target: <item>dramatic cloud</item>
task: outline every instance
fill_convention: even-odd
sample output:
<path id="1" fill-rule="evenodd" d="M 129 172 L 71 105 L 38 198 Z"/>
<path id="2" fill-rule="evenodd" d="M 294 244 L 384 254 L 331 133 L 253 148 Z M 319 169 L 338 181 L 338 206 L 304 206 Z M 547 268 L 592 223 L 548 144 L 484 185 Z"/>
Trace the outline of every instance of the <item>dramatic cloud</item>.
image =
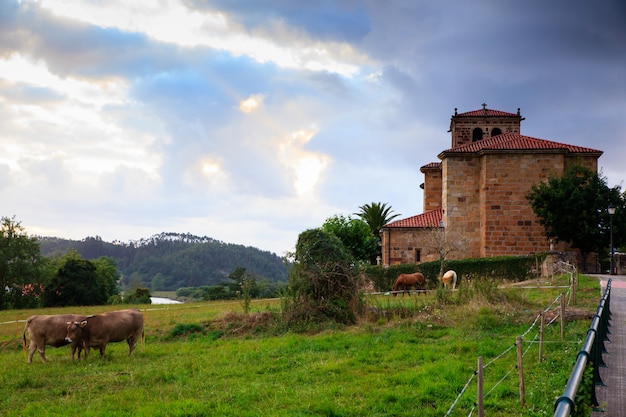
<path id="1" fill-rule="evenodd" d="M 449 121 L 456 107 L 460 112 L 478 109 L 484 101 L 491 108 L 515 113 L 521 107 L 523 134 L 604 150 L 599 164 L 610 185 L 621 184 L 626 175 L 623 161 L 626 157 L 626 89 L 626 4 L 616 0 L 594 4 L 579 0 L 521 3 L 482 0 L 468 4 L 452 1 L 318 1 L 314 2 L 218 0 L 109 0 L 7 0 L 0 2 L 0 184 L 3 197 L 2 216 L 15 216 L 31 233 L 76 238 L 99 235 L 106 240 L 132 240 L 165 231 L 192 233 L 281 253 L 293 249 L 299 233 L 335 214 L 349 215 L 366 203 L 383 201 L 405 217 L 423 212 L 420 166 L 437 160 L 436 154 L 450 146 Z"/>

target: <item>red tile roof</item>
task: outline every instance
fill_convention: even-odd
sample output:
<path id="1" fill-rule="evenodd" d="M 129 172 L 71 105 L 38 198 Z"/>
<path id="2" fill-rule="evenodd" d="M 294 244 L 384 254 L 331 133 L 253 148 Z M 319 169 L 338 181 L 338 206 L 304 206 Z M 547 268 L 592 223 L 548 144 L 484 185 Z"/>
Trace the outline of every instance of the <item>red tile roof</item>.
<path id="1" fill-rule="evenodd" d="M 416 228 L 439 227 L 442 219 L 443 213 L 441 208 L 435 210 L 418 215 L 403 219 L 391 222 L 385 225 L 384 228 Z"/>
<path id="2" fill-rule="evenodd" d="M 420 171 L 423 172 L 423 170 L 432 169 L 440 169 L 441 167 L 441 162 L 432 162 L 420 167 Z"/>
<path id="3" fill-rule="evenodd" d="M 521 117 L 520 114 L 511 113 L 497 110 L 488 109 L 484 108 L 486 109 L 481 109 L 467 112 L 455 114 L 455 117 L 481 117 L 488 116 L 509 117 Z"/>
<path id="4" fill-rule="evenodd" d="M 560 151 L 568 153 L 588 153 L 600 155 L 604 152 L 595 149 L 561 143 L 522 135 L 514 133 L 503 134 L 446 150 L 439 154 L 440 159 L 444 155 L 463 153 L 478 153 L 488 151 L 543 151 L 545 150 Z"/>

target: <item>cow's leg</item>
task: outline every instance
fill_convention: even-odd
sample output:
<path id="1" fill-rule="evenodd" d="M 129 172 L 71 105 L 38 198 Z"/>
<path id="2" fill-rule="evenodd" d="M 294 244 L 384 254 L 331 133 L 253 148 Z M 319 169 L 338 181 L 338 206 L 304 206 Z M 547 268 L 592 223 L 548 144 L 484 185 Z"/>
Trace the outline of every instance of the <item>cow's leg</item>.
<path id="1" fill-rule="evenodd" d="M 100 351 L 100 356 L 103 357 L 105 356 L 106 343 L 101 343 L 99 347 Z"/>
<path id="2" fill-rule="evenodd" d="M 41 347 L 37 347 L 37 349 L 42 361 L 45 363 L 47 362 L 46 358 L 45 357 L 45 343 L 43 343 Z M 32 357 L 32 354 L 31 355 Z"/>
<path id="3" fill-rule="evenodd" d="M 28 364 L 31 364 L 34 353 L 37 348 L 37 346 L 33 339 L 30 340 L 29 349 L 28 360 Z M 44 361 L 45 363 L 45 360 Z"/>
<path id="4" fill-rule="evenodd" d="M 130 336 L 127 340 L 129 348 L 129 356 L 131 356 L 134 350 L 137 343 L 136 338 L 134 335 L 132 336 Z"/>
<path id="5" fill-rule="evenodd" d="M 84 344 L 84 351 L 85 349 L 84 357 L 85 361 L 87 360 L 90 350 L 90 345 L 88 344 Z"/>

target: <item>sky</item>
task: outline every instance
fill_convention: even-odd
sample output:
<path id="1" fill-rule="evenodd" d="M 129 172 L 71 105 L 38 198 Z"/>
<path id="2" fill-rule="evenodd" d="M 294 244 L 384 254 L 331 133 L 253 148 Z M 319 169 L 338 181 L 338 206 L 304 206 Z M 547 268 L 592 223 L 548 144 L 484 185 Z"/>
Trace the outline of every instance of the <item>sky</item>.
<path id="1" fill-rule="evenodd" d="M 403 218 L 423 213 L 420 166 L 439 161 L 437 155 L 452 145 L 448 125 L 456 107 L 460 113 L 483 108 L 521 113 L 523 135 L 602 150 L 598 167 L 610 186 L 624 186 L 626 162 L 626 3 L 621 0 L 531 0 L 527 1 L 479 0 L 467 2 L 448 0 L 247 0 L 0 0 L 0 217 L 14 217 L 29 235 L 52 236 L 78 240 L 99 235 L 105 241 L 130 242 L 165 232 L 187 233 L 282 254 L 293 250 L 299 234 L 335 215 L 354 216 L 365 203 L 383 202 Z"/>

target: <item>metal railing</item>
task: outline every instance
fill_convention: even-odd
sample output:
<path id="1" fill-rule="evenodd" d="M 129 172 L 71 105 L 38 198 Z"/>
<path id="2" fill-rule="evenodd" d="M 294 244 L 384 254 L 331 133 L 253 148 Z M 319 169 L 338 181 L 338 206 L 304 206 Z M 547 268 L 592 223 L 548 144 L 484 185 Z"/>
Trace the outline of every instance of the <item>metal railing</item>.
<path id="1" fill-rule="evenodd" d="M 593 379 L 594 387 L 591 391 L 591 398 L 588 399 L 593 407 L 599 407 L 595 391 L 595 386 L 604 384 L 601 379 L 599 372 L 599 367 L 606 367 L 601 354 L 606 353 L 604 342 L 608 340 L 610 315 L 610 302 L 611 280 L 609 280 L 604 293 L 597 308 L 596 314 L 594 316 L 585 341 L 582 348 L 577 355 L 577 359 L 564 391 L 562 395 L 555 401 L 555 408 L 554 417 L 569 417 L 575 408 L 575 398 L 584 375 L 586 368 L 590 363 L 593 368 Z"/>

